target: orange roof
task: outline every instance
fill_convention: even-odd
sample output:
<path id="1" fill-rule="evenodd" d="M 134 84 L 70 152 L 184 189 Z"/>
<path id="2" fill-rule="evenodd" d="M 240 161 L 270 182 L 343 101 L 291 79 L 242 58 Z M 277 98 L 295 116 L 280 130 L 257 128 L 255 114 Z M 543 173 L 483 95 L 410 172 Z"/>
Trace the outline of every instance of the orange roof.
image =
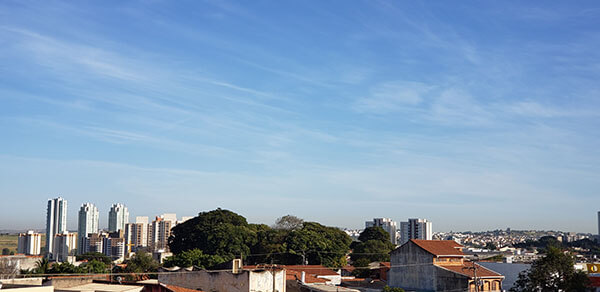
<path id="1" fill-rule="evenodd" d="M 464 253 L 460 250 L 463 246 L 459 244 L 452 240 L 427 240 L 411 239 L 411 242 L 415 243 L 418 246 L 430 253 L 436 256 L 464 256 Z"/>
<path id="2" fill-rule="evenodd" d="M 472 278 L 474 274 L 472 268 L 476 265 L 477 269 L 477 277 L 503 277 L 502 275 L 477 264 L 477 265 L 471 262 L 466 262 L 462 265 L 435 265 L 437 266 L 453 272 L 459 274 Z"/>
<path id="3" fill-rule="evenodd" d="M 182 287 L 173 285 L 161 284 L 164 286 L 168 289 L 174 292 L 198 292 L 202 290 L 196 290 Z"/>
<path id="4" fill-rule="evenodd" d="M 391 269 L 391 263 L 389 262 L 380 262 L 380 267 L 384 267 L 389 269 L 390 267 Z"/>

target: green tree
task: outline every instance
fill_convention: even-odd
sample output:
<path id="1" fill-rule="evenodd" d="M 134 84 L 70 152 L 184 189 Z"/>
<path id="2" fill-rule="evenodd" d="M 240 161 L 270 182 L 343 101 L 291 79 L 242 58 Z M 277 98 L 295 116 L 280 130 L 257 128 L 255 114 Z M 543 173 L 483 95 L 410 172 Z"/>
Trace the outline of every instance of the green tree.
<path id="1" fill-rule="evenodd" d="M 10 249 L 8 248 L 3 248 L 2 251 L 2 255 L 9 255 L 10 253 Z"/>
<path id="2" fill-rule="evenodd" d="M 405 290 L 401 288 L 394 287 L 394 288 L 391 287 L 386 285 L 383 289 L 382 291 L 385 292 L 405 292 Z"/>
<path id="3" fill-rule="evenodd" d="M 492 250 L 496 250 L 497 248 L 497 246 L 492 242 L 487 242 L 485 246 L 485 249 Z"/>
<path id="4" fill-rule="evenodd" d="M 352 246 L 352 252 L 349 257 L 352 261 L 352 265 L 357 268 L 353 273 L 357 277 L 365 278 L 370 276 L 370 270 L 366 268 L 371 262 L 384 262 L 390 260 L 390 253 L 395 247 L 390 240 L 390 235 L 380 227 L 370 227 L 363 230 L 359 237 L 359 242 L 353 242 Z"/>
<path id="5" fill-rule="evenodd" d="M 140 253 L 138 252 L 132 257 L 124 262 L 126 266 L 123 272 L 130 273 L 139 273 L 154 272 L 158 269 L 159 265 L 152 257 L 152 256 L 147 253 Z"/>
<path id="6" fill-rule="evenodd" d="M 49 262 L 47 258 L 43 258 L 39 260 L 38 260 L 35 265 L 34 272 L 36 274 L 47 274 L 47 273 L 49 269 Z"/>
<path id="7" fill-rule="evenodd" d="M 273 229 L 266 225 L 262 224 L 250 225 L 256 234 L 256 243 L 251 248 L 251 252 L 253 255 L 246 258 L 246 262 L 253 264 L 266 263 L 270 263 L 285 264 L 290 262 L 289 257 L 290 257 L 287 253 L 287 245 L 285 242 L 287 237 L 291 231 L 286 229 Z"/>
<path id="8" fill-rule="evenodd" d="M 106 264 L 105 262 L 95 259 L 93 259 L 82 265 L 80 266 L 81 268 L 83 273 L 98 274 L 106 273 L 108 272 L 110 268 L 110 264 Z"/>
<path id="9" fill-rule="evenodd" d="M 519 274 L 519 277 L 515 285 L 511 290 L 513 292 L 534 292 L 566 291 L 581 292 L 585 291 L 589 280 L 585 273 L 575 270 L 573 257 L 565 253 L 559 248 L 550 245 L 547 249 L 545 256 L 542 258 L 533 262 L 530 269 Z"/>
<path id="10" fill-rule="evenodd" d="M 53 274 L 68 274 L 83 273 L 83 269 L 79 267 L 77 267 L 70 263 L 65 262 L 63 263 L 57 263 L 52 266 L 48 271 L 48 273 Z"/>
<path id="11" fill-rule="evenodd" d="M 226 261 L 223 258 L 217 255 L 209 255 L 205 254 L 199 249 L 194 249 L 192 250 L 187 250 L 170 257 L 165 260 L 164 266 L 169 267 L 177 266 L 182 267 L 188 267 L 195 266 L 203 269 L 207 269 L 212 268 Z"/>
<path id="12" fill-rule="evenodd" d="M 233 212 L 227 210 L 218 209 L 201 213 L 196 217 L 174 227 L 169 242 L 169 246 L 172 252 L 176 254 L 187 250 L 200 249 L 204 254 L 215 255 L 219 255 L 228 261 L 242 254 L 250 254 L 250 247 L 255 244 L 256 240 L 255 233 L 247 222 L 245 218 Z"/>
<path id="13" fill-rule="evenodd" d="M 358 238 L 359 241 L 364 242 L 368 241 L 369 240 L 375 240 L 385 242 L 390 242 L 390 235 L 383 228 L 379 227 L 368 227 L 362 231 Z"/>
<path id="14" fill-rule="evenodd" d="M 281 217 L 276 220 L 274 227 L 274 229 L 292 230 L 296 230 L 302 228 L 304 220 L 295 216 L 291 215 L 287 215 Z"/>
<path id="15" fill-rule="evenodd" d="M 290 256 L 288 264 L 302 264 L 302 260 L 306 261 L 310 264 L 319 264 L 330 267 L 340 267 L 346 265 L 346 255 L 349 250 L 350 244 L 352 240 L 346 233 L 337 228 L 324 226 L 315 222 L 304 222 L 301 229 L 291 231 L 286 238 L 286 245 Z"/>
<path id="16" fill-rule="evenodd" d="M 83 254 L 76 256 L 76 260 L 79 261 L 90 261 L 95 260 L 103 263 L 109 266 L 112 262 L 111 258 L 107 256 L 102 253 L 96 252 L 88 252 Z"/>
<path id="17" fill-rule="evenodd" d="M 293 221 L 297 223 L 297 219 L 289 218 L 285 219 L 286 223 L 282 225 L 288 227 L 275 229 L 263 224 L 248 224 L 245 218 L 228 210 L 217 209 L 209 212 L 202 212 L 196 217 L 174 227 L 169 242 L 170 249 L 176 255 L 169 261 L 169 265 L 186 265 L 192 263 L 197 263 L 205 267 L 215 267 L 221 262 L 227 262 L 242 255 L 248 264 L 270 263 L 283 264 L 301 264 L 304 258 L 309 264 L 321 264 L 332 267 L 339 267 L 345 265 L 345 256 L 348 252 L 351 239 L 346 233 L 336 228 L 324 226 L 314 222 L 303 222 L 300 227 L 288 223 Z M 188 250 L 189 253 L 178 256 Z M 190 252 L 196 249 L 199 251 Z"/>

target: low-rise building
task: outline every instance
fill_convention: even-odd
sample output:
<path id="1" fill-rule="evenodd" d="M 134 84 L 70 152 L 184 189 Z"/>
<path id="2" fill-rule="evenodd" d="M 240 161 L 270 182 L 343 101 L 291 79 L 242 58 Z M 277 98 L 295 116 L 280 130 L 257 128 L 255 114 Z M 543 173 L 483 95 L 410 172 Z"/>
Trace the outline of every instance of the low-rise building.
<path id="1" fill-rule="evenodd" d="M 388 274 L 390 286 L 402 288 L 406 290 L 429 291 L 475 291 L 475 284 L 479 285 L 479 291 L 502 291 L 502 282 L 504 278 L 501 274 L 495 272 L 473 262 L 467 261 L 462 250 L 463 246 L 453 241 L 447 240 L 417 240 L 413 239 L 391 252 L 391 266 Z"/>
<path id="2" fill-rule="evenodd" d="M 233 292 L 252 292 L 256 291 L 271 292 L 286 292 L 286 277 L 285 270 L 278 268 L 267 268 L 263 269 L 232 271 L 208 271 L 204 270 L 196 271 L 180 271 L 169 273 L 162 273 L 158 275 L 159 282 L 168 285 L 174 285 L 185 288 L 206 291 Z"/>

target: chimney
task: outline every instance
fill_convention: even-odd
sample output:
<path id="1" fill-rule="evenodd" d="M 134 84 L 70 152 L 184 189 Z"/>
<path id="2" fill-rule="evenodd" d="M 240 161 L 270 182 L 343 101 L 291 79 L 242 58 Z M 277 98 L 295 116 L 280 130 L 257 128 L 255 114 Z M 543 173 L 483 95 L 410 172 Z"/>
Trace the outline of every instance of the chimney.
<path id="1" fill-rule="evenodd" d="M 304 284 L 305 284 L 305 278 L 306 274 L 305 271 L 302 271 L 301 274 L 301 283 Z"/>
<path id="2" fill-rule="evenodd" d="M 242 271 L 242 259 L 234 259 L 232 265 L 232 273 L 237 274 L 241 273 Z"/>

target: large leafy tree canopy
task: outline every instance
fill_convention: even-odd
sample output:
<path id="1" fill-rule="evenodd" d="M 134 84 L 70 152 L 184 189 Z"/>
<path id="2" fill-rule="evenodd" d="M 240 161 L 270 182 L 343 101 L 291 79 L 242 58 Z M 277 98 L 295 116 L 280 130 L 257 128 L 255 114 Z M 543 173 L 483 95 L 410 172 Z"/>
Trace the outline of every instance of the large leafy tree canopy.
<path id="1" fill-rule="evenodd" d="M 196 217 L 176 226 L 172 230 L 172 235 L 169 239 L 169 246 L 172 252 L 176 254 L 195 249 L 201 250 L 204 255 L 219 255 L 223 261 L 229 261 L 237 256 L 250 254 L 250 248 L 256 241 L 256 233 L 244 217 L 227 210 L 217 209 L 209 212 L 202 212 Z"/>
<path id="2" fill-rule="evenodd" d="M 125 261 L 126 266 L 123 271 L 127 273 L 139 273 L 154 272 L 159 268 L 159 263 L 154 260 L 150 254 L 141 252 L 138 252 L 131 258 Z"/>
<path id="3" fill-rule="evenodd" d="M 227 210 L 218 209 L 208 212 L 202 212 L 196 217 L 174 227 L 169 242 L 170 249 L 176 255 L 168 261 L 169 265 L 185 266 L 190 264 L 206 268 L 211 268 L 240 256 L 249 264 L 267 263 L 286 264 L 301 264 L 304 260 L 310 264 L 321 264 L 333 267 L 338 267 L 345 264 L 345 256 L 348 250 L 351 239 L 346 233 L 336 228 L 324 226 L 314 222 L 305 222 L 301 219 L 290 215 L 280 218 L 274 228 L 261 224 L 248 224 L 244 217 Z"/>
<path id="4" fill-rule="evenodd" d="M 589 280 L 583 272 L 574 270 L 574 259 L 567 253 L 563 252 L 560 248 L 553 246 L 548 246 L 546 254 L 543 258 L 533 262 L 530 269 L 521 273 L 515 286 L 510 290 L 514 292 L 554 291 L 586 291 L 586 287 Z"/>
<path id="5" fill-rule="evenodd" d="M 303 259 L 310 264 L 320 264 L 331 267 L 340 267 L 346 264 L 345 256 L 349 249 L 350 244 L 352 240 L 345 232 L 333 227 L 327 227 L 315 222 L 305 222 L 300 230 L 291 231 L 286 238 L 286 245 L 291 256 L 289 264 L 302 264 Z"/>
<path id="6" fill-rule="evenodd" d="M 76 256 L 76 260 L 79 261 L 90 261 L 94 260 L 102 262 L 107 265 L 110 265 L 112 261 L 110 257 L 107 256 L 102 253 L 96 252 L 89 252 Z"/>
<path id="7" fill-rule="evenodd" d="M 287 215 L 281 217 L 277 219 L 274 226 L 272 226 L 276 229 L 293 230 L 301 229 L 304 222 L 303 219 L 301 219 L 295 216 L 291 215 Z"/>
<path id="8" fill-rule="evenodd" d="M 390 240 L 390 235 L 385 230 L 380 227 L 368 227 L 360 234 L 358 242 L 353 242 L 351 246 L 352 250 L 350 257 L 352 261 L 352 265 L 360 269 L 355 270 L 354 275 L 360 277 L 369 277 L 369 269 L 364 269 L 370 262 L 375 262 L 390 261 L 390 253 L 395 247 Z"/>
<path id="9" fill-rule="evenodd" d="M 194 266 L 202 269 L 206 269 L 217 265 L 225 261 L 223 258 L 217 255 L 209 255 L 205 254 L 199 249 L 193 249 L 191 250 L 187 250 L 170 257 L 165 261 L 164 266 L 169 267 L 177 266 L 182 267 L 190 267 Z"/>

